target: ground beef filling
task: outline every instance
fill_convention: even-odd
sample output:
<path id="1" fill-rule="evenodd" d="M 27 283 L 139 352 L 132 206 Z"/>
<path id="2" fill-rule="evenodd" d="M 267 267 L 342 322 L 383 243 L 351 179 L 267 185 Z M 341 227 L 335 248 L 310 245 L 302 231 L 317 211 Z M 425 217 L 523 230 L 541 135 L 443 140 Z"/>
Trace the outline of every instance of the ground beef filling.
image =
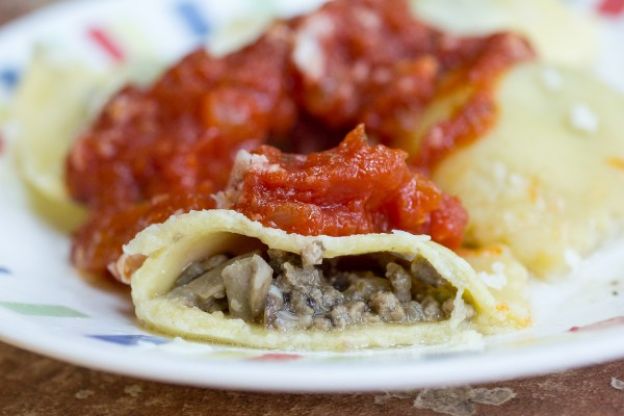
<path id="1" fill-rule="evenodd" d="M 401 256 L 388 253 L 380 253 L 362 256 L 351 256 L 322 260 L 313 246 L 300 255 L 272 249 L 235 256 L 220 254 L 191 264 L 181 273 L 168 297 L 210 313 L 220 311 L 232 317 L 282 331 L 307 329 L 338 330 L 357 325 L 385 322 L 405 324 L 440 321 L 449 318 L 453 310 L 456 290 L 442 278 L 424 258 L 419 257 L 410 261 Z"/>

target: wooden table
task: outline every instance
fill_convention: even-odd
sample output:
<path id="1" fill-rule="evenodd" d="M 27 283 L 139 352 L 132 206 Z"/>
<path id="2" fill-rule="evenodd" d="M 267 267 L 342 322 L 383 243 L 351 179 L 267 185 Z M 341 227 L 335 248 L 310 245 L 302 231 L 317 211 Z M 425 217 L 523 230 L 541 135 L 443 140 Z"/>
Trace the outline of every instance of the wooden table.
<path id="1" fill-rule="evenodd" d="M 174 414 L 189 415 L 267 415 L 361 415 L 439 415 L 439 412 L 414 408 L 413 403 L 419 392 L 410 392 L 393 396 L 383 394 L 315 395 L 267 394 L 229 392 L 168 385 L 116 376 L 80 368 L 16 349 L 0 342 L 0 415 L 62 416 L 73 415 L 113 415 L 156 416 Z M 538 415 L 624 415 L 624 391 L 611 387 L 612 377 L 624 379 L 624 361 L 532 379 L 498 383 L 484 387 L 490 389 L 505 387 L 516 396 L 502 405 L 469 404 L 463 407 L 465 416 L 474 406 L 474 414 L 495 416 Z M 55 0 L 0 0 L 0 25 L 28 11 Z M 466 395 L 467 389 L 454 392 Z"/>
<path id="2" fill-rule="evenodd" d="M 198 415 L 243 416 L 356 415 L 360 416 L 387 415 L 440 415 L 429 410 L 416 409 L 412 406 L 417 392 L 406 393 L 400 397 L 388 397 L 383 394 L 313 395 L 269 394 L 229 392 L 160 384 L 116 376 L 76 367 L 0 344 L 0 415 L 58 416 L 79 415 L 112 415 L 155 416 L 177 414 L 187 416 Z M 611 387 L 611 377 L 624 378 L 624 361 L 605 365 L 527 380 L 497 383 L 486 388 L 505 387 L 517 395 L 501 406 L 476 404 L 476 415 L 502 416 L 557 415 L 607 416 L 624 415 L 624 391 Z"/>

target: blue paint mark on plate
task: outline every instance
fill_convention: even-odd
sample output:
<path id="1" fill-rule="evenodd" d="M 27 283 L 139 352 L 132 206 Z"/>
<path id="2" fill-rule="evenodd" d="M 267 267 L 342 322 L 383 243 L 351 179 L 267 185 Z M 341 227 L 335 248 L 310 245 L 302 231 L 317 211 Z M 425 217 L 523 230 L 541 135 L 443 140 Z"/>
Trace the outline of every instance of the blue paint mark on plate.
<path id="1" fill-rule="evenodd" d="M 205 37 L 211 31 L 210 25 L 201 12 L 195 3 L 187 1 L 181 2 L 176 5 L 176 11 L 184 21 L 193 34 L 199 37 Z"/>
<path id="2" fill-rule="evenodd" d="M 2 266 L 0 266 L 0 275 L 10 275 L 12 274 L 10 270 L 6 267 Z"/>
<path id="3" fill-rule="evenodd" d="M 10 68 L 0 69 L 0 82 L 10 88 L 14 88 L 18 83 L 20 79 L 20 74 L 16 69 Z"/>
<path id="4" fill-rule="evenodd" d="M 156 345 L 160 345 L 168 342 L 169 341 L 163 338 L 145 335 L 88 335 L 89 338 L 97 339 L 103 341 L 126 346 L 135 346 L 141 343 L 146 343 Z"/>

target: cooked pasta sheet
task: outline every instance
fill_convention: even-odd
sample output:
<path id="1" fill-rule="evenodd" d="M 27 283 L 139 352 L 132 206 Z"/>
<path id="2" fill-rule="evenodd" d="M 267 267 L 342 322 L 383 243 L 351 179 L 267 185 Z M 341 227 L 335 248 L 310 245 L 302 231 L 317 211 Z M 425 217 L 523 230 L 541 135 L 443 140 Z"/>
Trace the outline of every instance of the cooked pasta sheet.
<path id="1" fill-rule="evenodd" d="M 556 63 L 574 66 L 593 66 L 598 48 L 598 31 L 594 22 L 586 15 L 581 15 L 559 0 L 411 0 L 412 8 L 418 17 L 449 32 L 462 35 L 479 35 L 504 30 L 511 30 L 525 35 L 536 48 L 541 58 Z"/>
<path id="2" fill-rule="evenodd" d="M 164 223 L 148 227 L 126 246 L 117 267 L 132 287 L 132 297 L 139 320 L 152 329 L 171 335 L 253 347 L 331 350 L 423 344 L 449 343 L 470 336 L 529 325 L 528 309 L 519 307 L 523 302 L 504 292 L 507 282 L 499 283 L 495 291 L 490 289 L 483 276 L 476 273 L 467 262 L 449 250 L 431 241 L 429 237 L 405 233 L 353 235 L 345 237 L 303 236 L 265 227 L 236 212 L 227 210 L 207 210 L 174 216 Z M 480 266 L 486 269 L 493 263 L 487 259 Z M 516 285 L 523 283 L 518 279 L 510 279 Z M 523 296 L 522 291 L 516 291 L 515 296 Z"/>
<path id="3" fill-rule="evenodd" d="M 15 153 L 20 174 L 36 211 L 43 217 L 62 229 L 72 229 L 85 220 L 84 209 L 71 200 L 66 189 L 64 178 L 65 159 L 74 140 L 91 121 L 94 115 L 106 101 L 110 95 L 127 82 L 144 83 L 150 81 L 161 66 L 150 60 L 137 60 L 116 68 L 105 70 L 96 70 L 84 64 L 57 57 L 51 49 L 39 48 L 35 52 L 16 93 L 6 117 L 11 140 L 15 145 Z"/>
<path id="4" fill-rule="evenodd" d="M 88 120 L 88 100 L 102 80 L 98 74 L 84 67 L 56 63 L 41 50 L 33 56 L 33 61 L 20 85 L 15 97 L 10 116 L 15 136 L 17 163 L 23 180 L 39 213 L 63 228 L 71 228 L 80 222 L 84 217 L 81 209 L 69 199 L 64 186 L 63 175 L 64 160 L 74 136 Z"/>
<path id="5" fill-rule="evenodd" d="M 514 323 L 515 327 L 523 327 L 530 324 L 532 320 L 530 309 L 528 288 L 529 274 L 526 268 L 514 257 L 509 248 L 503 245 L 498 244 L 478 249 L 462 249 L 457 253 L 468 262 L 477 273 L 477 278 L 486 285 L 498 302 L 499 306 Z"/>
<path id="6" fill-rule="evenodd" d="M 584 72 L 533 63 L 519 66 L 504 76 L 496 92 L 499 117 L 489 133 L 445 158 L 434 170 L 433 179 L 446 191 L 459 197 L 470 214 L 467 238 L 468 245 L 482 247 L 501 243 L 508 245 L 514 255 L 536 275 L 547 276 L 564 272 L 579 259 L 616 235 L 624 219 L 624 142 L 621 135 L 623 124 L 620 110 L 624 107 L 624 97 Z M 409 143 L 402 143 L 405 148 L 416 154 L 423 133 L 436 122 L 447 118 L 463 99 L 462 92 L 442 97 L 429 107 L 421 131 L 414 132 Z"/>
<path id="7" fill-rule="evenodd" d="M 598 48 L 598 32 L 597 25 L 589 16 L 580 14 L 559 0 L 411 0 L 412 11 L 417 18 L 438 27 L 443 30 L 458 35 L 481 35 L 501 31 L 513 31 L 525 35 L 536 48 L 540 56 L 547 61 L 564 65 L 590 67 L 595 61 Z M 262 34 L 271 21 L 285 14 L 285 10 L 254 3 L 253 14 L 238 16 L 218 26 L 213 36 L 208 40 L 207 45 L 214 53 L 223 54 L 250 43 Z M 307 2 L 311 5 L 325 3 L 320 0 Z"/>

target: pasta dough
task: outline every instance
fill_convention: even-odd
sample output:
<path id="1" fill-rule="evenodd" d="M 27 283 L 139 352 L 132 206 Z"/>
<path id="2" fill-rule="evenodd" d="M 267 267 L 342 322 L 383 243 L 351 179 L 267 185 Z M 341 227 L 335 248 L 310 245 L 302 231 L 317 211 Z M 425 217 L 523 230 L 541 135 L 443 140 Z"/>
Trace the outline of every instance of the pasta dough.
<path id="1" fill-rule="evenodd" d="M 467 244 L 482 247 L 498 243 L 508 244 L 515 256 L 535 274 L 545 276 L 566 271 L 575 258 L 586 254 L 618 232 L 624 219 L 624 141 L 621 136 L 622 126 L 621 110 L 624 106 L 624 97 L 583 72 L 567 69 L 558 69 L 542 64 L 524 64 L 512 70 L 503 79 L 496 93 L 500 115 L 495 127 L 487 134 L 465 148 L 459 149 L 440 163 L 433 173 L 434 180 L 447 192 L 460 198 L 470 215 L 467 236 Z M 422 130 L 414 133 L 410 143 L 403 143 L 403 147 L 416 154 L 422 133 L 439 120 L 445 118 L 462 97 L 455 94 L 440 99 L 428 109 Z"/>
<path id="2" fill-rule="evenodd" d="M 125 247 L 121 268 L 131 280 L 132 296 L 138 318 L 146 325 L 167 334 L 254 347 L 339 350 L 368 347 L 382 347 L 417 344 L 435 344 L 449 342 L 476 329 L 486 333 L 501 328 L 527 325 L 525 310 L 516 317 L 516 311 L 492 294 L 467 263 L 448 249 L 430 241 L 429 237 L 405 233 L 356 235 L 345 237 L 307 237 L 265 227 L 233 211 L 223 210 L 194 211 L 173 217 L 163 224 L 150 226 Z M 189 307 L 165 295 L 170 292 L 182 270 L 194 261 L 231 250 L 244 252 L 261 243 L 270 248 L 300 254 L 312 243 L 322 244 L 324 258 L 373 253 L 395 253 L 411 258 L 422 257 L 447 281 L 456 289 L 453 314 L 447 320 L 409 324 L 378 323 L 336 331 L 309 330 L 277 331 L 229 317 L 222 312 L 208 313 L 196 307 Z M 476 315 L 469 324 L 466 320 L 466 308 L 463 299 L 474 308 Z M 133 272 L 132 264 L 138 262 L 140 266 Z"/>
<path id="3" fill-rule="evenodd" d="M 516 31 L 526 36 L 536 48 L 540 56 L 547 61 L 568 65 L 592 66 L 596 57 L 598 41 L 597 31 L 592 21 L 587 17 L 582 17 L 559 0 L 541 0 L 537 1 L 515 0 L 412 0 L 411 4 L 418 17 L 451 33 L 463 35 L 476 35 L 504 30 Z"/>

